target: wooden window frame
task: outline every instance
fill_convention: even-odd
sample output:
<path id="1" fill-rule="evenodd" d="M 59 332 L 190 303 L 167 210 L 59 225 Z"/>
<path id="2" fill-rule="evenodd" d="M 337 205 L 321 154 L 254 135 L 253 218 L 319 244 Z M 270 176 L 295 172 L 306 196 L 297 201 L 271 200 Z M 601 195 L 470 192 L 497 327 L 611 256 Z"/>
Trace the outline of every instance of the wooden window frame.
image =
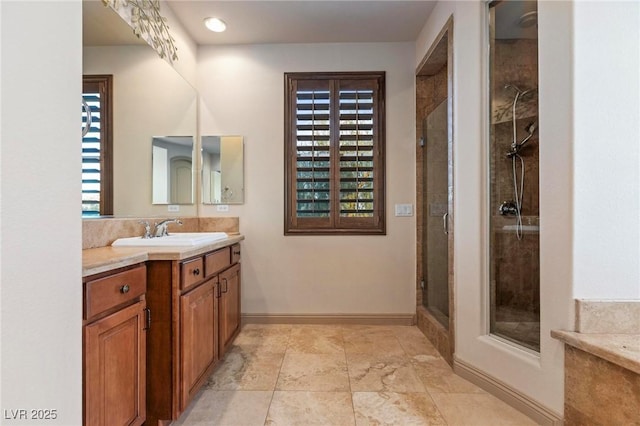
<path id="1" fill-rule="evenodd" d="M 113 207 L 113 75 L 83 75 L 83 93 L 93 91 L 101 93 L 101 142 L 100 163 L 101 167 L 100 188 L 100 216 L 113 215 L 114 210 Z"/>
<path id="2" fill-rule="evenodd" d="M 380 72 L 364 72 L 284 73 L 285 99 L 284 139 L 285 143 L 285 194 L 284 235 L 386 235 L 385 194 L 385 71 Z M 330 117 L 329 121 L 330 135 L 329 157 L 330 161 L 329 173 L 330 184 L 328 217 L 302 217 L 297 214 L 297 157 L 298 153 L 297 118 L 297 93 L 299 85 L 305 90 L 329 90 Z M 367 213 L 371 217 L 357 217 L 343 210 L 341 215 L 341 201 L 340 136 L 340 95 L 343 90 L 366 88 L 373 91 L 372 158 L 372 178 L 373 190 L 369 190 L 373 195 L 372 210 Z"/>

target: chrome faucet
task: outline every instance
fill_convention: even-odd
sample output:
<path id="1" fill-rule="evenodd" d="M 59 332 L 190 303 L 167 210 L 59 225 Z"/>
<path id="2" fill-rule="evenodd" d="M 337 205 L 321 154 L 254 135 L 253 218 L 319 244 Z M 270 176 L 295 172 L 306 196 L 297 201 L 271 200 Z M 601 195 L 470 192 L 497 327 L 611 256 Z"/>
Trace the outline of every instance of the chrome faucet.
<path id="1" fill-rule="evenodd" d="M 140 220 L 138 223 L 142 224 L 144 226 L 145 230 L 145 231 L 142 237 L 140 238 L 147 239 L 152 238 L 153 236 L 151 233 L 150 226 L 149 222 L 145 220 Z"/>
<path id="2" fill-rule="evenodd" d="M 167 219 L 155 224 L 155 228 L 154 237 L 160 237 L 167 236 L 169 235 L 168 230 L 168 225 L 171 223 L 175 223 L 179 225 L 182 225 L 182 221 L 178 219 Z"/>

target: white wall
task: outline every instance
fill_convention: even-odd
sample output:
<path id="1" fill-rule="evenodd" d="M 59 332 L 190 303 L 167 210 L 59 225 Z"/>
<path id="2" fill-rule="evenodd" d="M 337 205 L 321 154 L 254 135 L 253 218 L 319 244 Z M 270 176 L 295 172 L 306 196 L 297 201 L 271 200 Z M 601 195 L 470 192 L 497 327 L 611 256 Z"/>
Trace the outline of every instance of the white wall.
<path id="1" fill-rule="evenodd" d="M 574 102 L 575 166 L 574 256 L 575 297 L 597 299 L 640 299 L 640 43 L 640 2 L 581 2 L 575 3 L 574 50 L 575 73 L 573 98 Z"/>
<path id="2" fill-rule="evenodd" d="M 245 143 L 245 205 L 231 207 L 228 215 L 240 217 L 240 230 L 247 237 L 243 244 L 243 312 L 253 314 L 415 314 L 415 218 L 394 218 L 394 203 L 415 203 L 415 136 L 414 43 L 380 44 L 259 45 L 200 47 L 198 55 L 198 85 L 201 98 L 201 135 L 243 135 Z M 307 71 L 358 71 L 386 71 L 387 117 L 386 182 L 387 236 L 283 236 L 284 207 L 284 72 Z M 200 215 L 219 215 L 214 206 L 202 206 Z M 355 262 L 346 263 L 355 254 Z"/>
<path id="3" fill-rule="evenodd" d="M 197 73 L 197 46 L 173 12 L 169 4 L 163 0 L 160 7 L 161 13 L 167 20 L 170 33 L 175 40 L 175 44 L 177 49 L 178 60 L 173 62 L 173 66 L 180 75 L 193 86 L 196 87 Z"/>
<path id="4" fill-rule="evenodd" d="M 81 221 L 80 217 L 81 165 L 80 105 L 81 93 L 81 1 L 0 2 L 0 4 L 1 48 L 1 195 L 1 332 L 2 336 L 1 365 L 2 392 L 0 405 L 3 410 L 34 409 L 57 409 L 57 419 L 46 421 L 7 420 L 4 410 L 2 424 L 81 425 L 82 346 Z"/>
<path id="5" fill-rule="evenodd" d="M 114 132 L 113 136 L 114 192 L 114 214 L 118 216 L 159 216 L 176 215 L 176 213 L 167 213 L 167 205 L 152 205 L 152 173 L 151 144 L 153 136 L 194 136 L 194 141 L 197 133 L 197 93 L 168 63 L 158 57 L 153 49 L 144 46 L 115 46 L 85 47 L 83 51 L 83 73 L 88 74 L 113 74 L 113 110 Z M 180 209 L 180 216 L 196 216 L 197 209 L 195 205 L 182 205 Z"/>
<path id="6" fill-rule="evenodd" d="M 516 389 L 557 413 L 563 412 L 563 359 L 562 344 L 552 339 L 549 334 L 551 329 L 573 327 L 572 313 L 571 248 L 572 235 L 571 218 L 572 209 L 571 104 L 571 42 L 572 8 L 570 2 L 539 2 L 540 145 L 541 273 L 541 353 L 538 357 L 488 336 L 488 240 L 487 149 L 488 139 L 485 55 L 485 3 L 476 1 L 438 2 L 417 41 L 415 63 L 419 64 L 448 18 L 454 15 L 453 58 L 454 88 L 454 209 L 455 233 L 454 250 L 456 345 L 456 360 L 473 366 Z"/>

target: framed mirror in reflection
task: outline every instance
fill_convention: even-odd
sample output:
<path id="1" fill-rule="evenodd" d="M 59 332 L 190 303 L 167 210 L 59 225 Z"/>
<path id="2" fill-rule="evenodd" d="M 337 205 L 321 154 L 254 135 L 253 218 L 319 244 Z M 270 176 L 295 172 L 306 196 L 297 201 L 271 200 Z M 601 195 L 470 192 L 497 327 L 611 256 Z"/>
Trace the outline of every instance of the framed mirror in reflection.
<path id="1" fill-rule="evenodd" d="M 243 136 L 202 136 L 201 140 L 202 150 L 202 204 L 242 204 L 244 200 L 243 144 Z"/>
<path id="2" fill-rule="evenodd" d="M 152 204 L 193 204 L 193 151 L 194 141 L 192 136 L 158 136 L 152 138 Z"/>

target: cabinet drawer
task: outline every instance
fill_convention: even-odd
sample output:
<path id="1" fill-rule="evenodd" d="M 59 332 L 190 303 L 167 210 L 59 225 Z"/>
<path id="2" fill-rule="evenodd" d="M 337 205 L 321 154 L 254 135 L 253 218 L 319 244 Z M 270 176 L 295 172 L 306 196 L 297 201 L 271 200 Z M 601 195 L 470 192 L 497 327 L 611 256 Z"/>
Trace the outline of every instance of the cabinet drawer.
<path id="1" fill-rule="evenodd" d="M 180 287 L 182 291 L 200 282 L 204 279 L 203 257 L 199 257 L 197 258 L 181 263 L 181 280 Z"/>
<path id="2" fill-rule="evenodd" d="M 86 282 L 85 301 L 85 319 L 90 318 L 102 312 L 119 305 L 138 298 L 146 292 L 146 267 L 143 265 L 136 268 L 124 271 L 102 278 Z"/>
<path id="3" fill-rule="evenodd" d="M 229 247 L 224 248 L 208 254 L 205 256 L 206 274 L 207 277 L 213 275 L 226 268 L 231 264 L 230 259 L 230 251 Z"/>
<path id="4" fill-rule="evenodd" d="M 240 262 L 241 256 L 241 249 L 240 244 L 235 244 L 231 246 L 231 262 L 232 264 Z"/>

